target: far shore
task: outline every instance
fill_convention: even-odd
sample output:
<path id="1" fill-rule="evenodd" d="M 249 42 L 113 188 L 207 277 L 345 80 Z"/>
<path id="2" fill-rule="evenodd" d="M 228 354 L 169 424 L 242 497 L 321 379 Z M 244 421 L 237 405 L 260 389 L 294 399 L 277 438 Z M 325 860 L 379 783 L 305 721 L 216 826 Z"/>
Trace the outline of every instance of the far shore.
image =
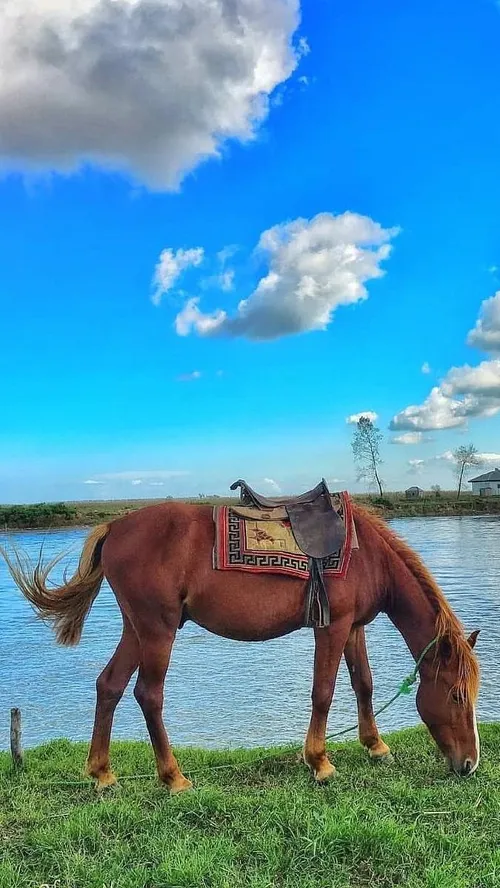
<path id="1" fill-rule="evenodd" d="M 98 500 L 76 502 L 9 505 L 0 506 L 0 531 L 39 529 L 58 529 L 90 526 L 111 521 L 144 507 L 162 502 L 181 502 L 199 505 L 216 505 L 237 503 L 237 499 L 212 496 L 174 500 L 168 497 L 160 499 L 138 499 L 102 501 Z M 416 517 L 431 517 L 500 515 L 500 497 L 481 497 L 465 492 L 457 499 L 456 492 L 444 491 L 439 494 L 424 492 L 418 499 L 408 499 L 404 492 L 386 492 L 382 497 L 368 494 L 354 494 L 352 500 L 373 510 L 386 519 Z"/>

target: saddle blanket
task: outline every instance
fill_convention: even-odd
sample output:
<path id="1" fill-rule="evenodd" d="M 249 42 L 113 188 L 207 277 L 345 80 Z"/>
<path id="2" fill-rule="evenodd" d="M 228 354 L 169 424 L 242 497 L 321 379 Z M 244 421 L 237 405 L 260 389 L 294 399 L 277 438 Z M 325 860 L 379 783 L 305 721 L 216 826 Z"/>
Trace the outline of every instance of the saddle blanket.
<path id="1" fill-rule="evenodd" d="M 215 526 L 215 542 L 213 552 L 213 568 L 220 570 L 237 570 L 250 572 L 283 574 L 307 579 L 310 570 L 309 559 L 298 547 L 284 510 L 275 510 L 276 520 L 266 517 L 260 518 L 261 510 L 242 507 L 216 506 L 213 513 Z M 339 550 L 323 559 L 324 574 L 343 579 L 347 574 L 352 550 L 359 548 L 352 513 L 351 502 L 347 491 L 332 495 L 332 504 L 346 525 L 345 541 Z"/>

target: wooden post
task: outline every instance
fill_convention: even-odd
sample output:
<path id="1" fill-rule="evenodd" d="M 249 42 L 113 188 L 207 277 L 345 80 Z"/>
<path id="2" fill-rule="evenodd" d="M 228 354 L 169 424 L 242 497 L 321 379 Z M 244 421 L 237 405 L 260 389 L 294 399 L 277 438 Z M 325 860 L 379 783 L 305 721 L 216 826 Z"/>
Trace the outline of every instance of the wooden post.
<path id="1" fill-rule="evenodd" d="M 11 708 L 10 740 L 11 750 L 13 761 L 15 767 L 21 767 L 23 764 L 23 756 L 21 738 L 21 711 L 17 708 Z"/>

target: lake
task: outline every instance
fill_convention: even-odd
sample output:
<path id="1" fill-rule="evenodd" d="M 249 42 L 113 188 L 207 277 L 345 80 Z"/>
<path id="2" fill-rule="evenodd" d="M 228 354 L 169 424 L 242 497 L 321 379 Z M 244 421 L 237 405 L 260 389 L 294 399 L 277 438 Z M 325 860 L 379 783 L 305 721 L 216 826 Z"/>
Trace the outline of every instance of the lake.
<path id="1" fill-rule="evenodd" d="M 313 653 L 313 632 L 304 629 L 285 638 L 258 644 L 246 644 L 224 640 L 188 623 L 177 635 L 166 684 L 165 717 L 172 743 L 214 747 L 256 746 L 303 740 L 309 719 Z M 0 559 L 0 749 L 8 748 L 10 708 L 18 705 L 23 713 L 25 747 L 63 736 L 75 740 L 90 740 L 95 700 L 95 679 L 111 656 L 121 634 L 121 618 L 110 588 L 105 583 L 87 620 L 80 646 L 64 649 L 55 645 L 51 630 L 38 620 L 15 586 Z M 481 627 L 477 648 L 483 675 L 478 711 L 479 720 L 500 721 L 500 517 L 474 517 L 418 518 L 393 520 L 392 525 L 422 556 L 468 631 Z M 380 705 L 389 698 L 414 665 L 402 638 L 385 616 L 381 615 L 366 630 L 375 687 L 375 704 Z M 0 534 L 0 543 L 12 542 L 36 559 L 42 543 L 45 557 L 72 549 L 54 575 L 61 577 L 63 567 L 76 565 L 87 528 Z M 345 666 L 342 662 L 329 721 L 329 731 L 340 730 L 356 720 L 356 706 Z M 133 680 L 116 712 L 113 738 L 147 738 L 143 717 L 132 695 Z M 378 719 L 380 728 L 388 730 L 419 723 L 413 695 L 401 699 Z"/>

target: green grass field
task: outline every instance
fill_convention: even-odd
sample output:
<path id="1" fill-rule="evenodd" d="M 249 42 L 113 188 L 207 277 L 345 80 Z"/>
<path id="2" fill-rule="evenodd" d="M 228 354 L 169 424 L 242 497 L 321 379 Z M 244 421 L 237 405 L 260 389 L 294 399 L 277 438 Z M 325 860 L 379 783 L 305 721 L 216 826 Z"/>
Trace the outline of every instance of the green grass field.
<path id="1" fill-rule="evenodd" d="M 275 751 L 281 758 L 260 760 L 270 751 L 213 752 L 183 749 L 177 752 L 186 774 L 196 781 L 195 791 L 171 798 L 153 777 L 122 781 L 118 787 L 98 797 L 89 782 L 79 781 L 87 746 L 60 740 L 27 752 L 25 771 L 14 774 L 7 754 L 0 754 L 0 888 L 218 888 L 394 888 L 497 888 L 500 884 L 500 725 L 481 727 L 483 755 L 479 771 L 468 781 L 450 777 L 423 728 L 403 731 L 388 738 L 396 757 L 393 766 L 371 765 L 356 741 L 337 746 L 333 755 L 339 774 L 329 786 L 317 787 L 289 749 Z M 147 743 L 114 743 L 112 761 L 121 777 L 153 773 L 152 753 Z"/>

